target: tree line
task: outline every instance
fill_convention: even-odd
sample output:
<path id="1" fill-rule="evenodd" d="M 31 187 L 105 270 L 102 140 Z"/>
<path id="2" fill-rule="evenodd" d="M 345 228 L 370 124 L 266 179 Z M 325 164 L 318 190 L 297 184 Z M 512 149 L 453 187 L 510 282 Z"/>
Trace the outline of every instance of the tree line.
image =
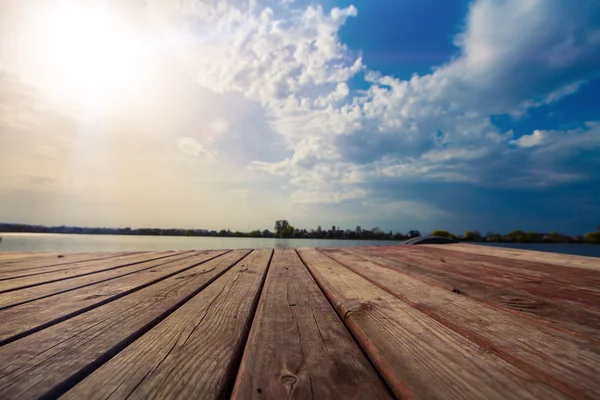
<path id="1" fill-rule="evenodd" d="M 473 242 L 500 242 L 533 243 L 581 243 L 600 244 L 600 225 L 595 232 L 589 232 L 583 235 L 570 236 L 554 231 L 547 233 L 542 233 L 530 231 L 526 232 L 519 230 L 515 230 L 506 234 L 502 234 L 495 232 L 490 232 L 485 235 L 481 235 L 479 231 L 474 231 L 468 230 L 462 235 L 456 235 L 451 232 L 444 230 L 435 230 L 430 235 L 446 237 L 460 241 Z"/>
<path id="2" fill-rule="evenodd" d="M 256 229 L 249 232 L 233 231 L 229 229 L 216 230 L 196 229 L 124 228 L 60 226 L 50 226 L 6 223 L 0 223 L 0 232 L 83 234 L 162 236 L 217 237 L 293 238 L 375 240 L 392 240 L 401 241 L 420 236 L 421 232 L 414 230 L 404 233 L 385 232 L 377 226 L 369 230 L 358 226 L 354 229 L 342 229 L 333 225 L 330 229 L 323 229 L 320 225 L 315 229 L 299 229 L 290 224 L 288 220 L 279 220 L 275 222 L 273 231 Z M 429 234 L 451 238 L 459 241 L 472 242 L 507 242 L 530 243 L 585 243 L 600 244 L 600 225 L 595 232 L 589 232 L 584 235 L 576 236 L 568 236 L 555 231 L 547 233 L 517 230 L 504 234 L 489 232 L 484 235 L 475 230 L 468 230 L 461 235 L 457 235 L 449 231 L 443 230 L 435 230 Z"/>

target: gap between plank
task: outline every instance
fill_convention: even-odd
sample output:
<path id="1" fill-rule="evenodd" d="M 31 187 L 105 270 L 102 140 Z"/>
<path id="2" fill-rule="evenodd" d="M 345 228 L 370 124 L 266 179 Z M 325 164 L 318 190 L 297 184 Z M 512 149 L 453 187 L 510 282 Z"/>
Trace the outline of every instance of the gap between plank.
<path id="1" fill-rule="evenodd" d="M 294 249 L 294 250 L 307 271 L 314 281 L 321 292 L 327 300 L 333 309 L 334 313 L 342 323 L 344 327 L 360 351 L 361 351 L 365 358 L 383 383 L 385 387 L 391 398 L 396 399 L 397 398 L 385 379 L 380 373 L 378 369 L 366 352 L 364 350 L 361 344 L 354 335 L 352 331 L 348 327 L 345 320 L 339 313 L 336 306 L 333 301 L 322 288 L 321 285 L 305 262 L 301 255 L 298 251 L 298 249 Z M 314 249 L 320 252 L 318 248 Z"/>
<path id="2" fill-rule="evenodd" d="M 107 278 L 79 286 L 75 286 L 70 288 L 44 295 L 39 297 L 26 300 L 6 306 L 0 306 L 0 310 L 8 309 L 16 306 L 50 297 L 67 292 L 104 282 L 105 282 L 123 277 L 147 270 L 147 269 L 156 268 L 156 266 L 149 266 L 149 267 L 115 276 L 110 278 Z M 162 258 L 155 258 L 118 266 L 119 267 L 112 267 L 108 269 L 92 272 L 91 274 L 109 271 L 109 270 L 127 267 L 161 259 Z M 177 261 L 182 261 L 197 255 L 205 254 L 208 251 L 200 251 L 195 254 L 190 254 L 186 257 L 177 259 Z M 182 252 L 169 255 L 170 256 L 184 255 L 189 252 Z M 88 275 L 87 274 L 70 277 L 62 280 L 77 278 Z M 43 282 L 45 283 L 29 286 L 38 286 L 43 284 L 54 283 L 52 282 Z M 24 288 L 20 288 L 18 289 L 13 289 L 10 291 L 22 289 Z"/>
<path id="3" fill-rule="evenodd" d="M 504 307 L 496 302 L 490 301 L 482 297 L 476 296 L 466 293 L 460 293 L 464 296 L 487 305 L 509 313 L 521 318 L 537 323 L 558 331 L 578 338 L 589 342 L 596 345 L 600 345 L 600 340 L 558 325 L 539 317 L 532 316 L 519 311 Z M 342 250 L 345 252 L 363 259 L 379 266 L 398 273 L 403 274 L 433 286 L 452 291 L 452 287 L 423 277 L 419 275 L 409 273 L 383 264 L 375 259 L 362 254 L 346 250 Z M 322 254 L 339 263 L 339 262 L 326 254 L 325 252 L 319 251 Z M 465 279 L 470 281 L 477 282 L 471 278 L 463 277 Z M 449 272 L 448 275 L 455 275 Z M 410 263 L 404 263 L 406 264 L 410 266 Z M 381 288 L 388 292 L 385 288 Z M 596 313 L 598 311 L 590 311 Z"/>
<path id="4" fill-rule="evenodd" d="M 145 262 L 154 261 L 174 256 L 180 254 L 180 255 L 193 252 L 192 250 L 188 251 L 184 251 L 180 253 L 169 254 L 153 258 L 143 260 L 106 268 L 104 269 L 67 277 L 65 278 L 55 279 L 47 281 L 30 284 L 11 289 L 1 290 L 0 289 L 0 293 L 6 293 L 19 290 L 42 285 L 75 278 L 89 275 L 110 270 L 138 264 Z M 58 271 L 50 271 L 38 274 L 32 274 L 37 275 L 49 274 L 57 272 L 63 271 L 70 268 L 66 268 Z M 22 278 L 23 276 L 18 277 L 5 279 L 5 280 Z M 205 251 L 198 253 L 201 254 L 207 251 Z"/>
<path id="5" fill-rule="evenodd" d="M 387 288 L 376 281 L 361 273 L 347 266 L 345 263 L 334 258 L 328 254 L 317 249 L 318 252 L 341 266 L 354 273 L 408 305 L 443 325 L 478 346 L 495 355 L 509 364 L 545 383 L 547 385 L 571 398 L 588 399 L 586 395 L 572 388 L 565 383 L 537 369 L 533 366 L 499 349 L 486 339 L 478 337 L 477 333 L 463 329 L 447 319 L 429 311 L 406 297 L 399 294 Z M 355 254 L 349 252 L 347 254 Z M 363 259 L 371 261 L 363 257 Z"/>
<path id="6" fill-rule="evenodd" d="M 225 379 L 229 382 L 223 390 L 221 394 L 223 399 L 231 397 L 243 358 L 246 353 L 246 349 L 251 331 L 254 325 L 254 321 L 258 307 L 263 297 L 264 286 L 269 272 L 274 255 L 276 249 L 271 249 L 271 254 L 257 294 L 253 300 L 253 304 L 246 323 L 248 327 L 247 332 L 239 347 L 235 352 L 230 365 L 230 369 L 225 373 Z"/>
<path id="7" fill-rule="evenodd" d="M 255 250 L 251 250 L 238 260 L 206 282 L 180 301 L 152 320 L 118 344 L 114 346 L 93 362 L 77 372 L 67 380 L 56 386 L 39 398 L 43 400 L 57 399 L 94 372 L 104 364 L 157 325 L 203 290 L 228 271 L 249 256 Z M 229 253 L 233 250 L 230 250 L 178 272 L 168 275 L 170 277 Z"/>
<path id="8" fill-rule="evenodd" d="M 218 254 L 213 257 L 187 267 L 151 281 L 132 289 L 123 292 L 110 298 L 73 312 L 56 319 L 22 332 L 11 337 L 0 341 L 0 346 L 8 344 L 24 337 L 52 326 L 86 312 L 104 305 L 156 283 L 183 272 L 221 256 L 227 254 L 233 250 L 229 250 L 223 253 Z"/>

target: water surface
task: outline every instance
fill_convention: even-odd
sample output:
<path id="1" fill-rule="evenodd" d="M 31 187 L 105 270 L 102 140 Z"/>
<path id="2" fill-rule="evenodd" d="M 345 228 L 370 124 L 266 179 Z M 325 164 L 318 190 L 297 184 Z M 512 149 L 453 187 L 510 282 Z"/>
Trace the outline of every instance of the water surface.
<path id="1" fill-rule="evenodd" d="M 284 239 L 262 238 L 210 237 L 141 236 L 129 235 L 96 235 L 74 234 L 22 233 L 3 233 L 0 245 L 0 252 L 90 252 L 151 251 L 178 250 L 238 249 L 260 248 L 303 247 L 334 247 L 357 246 L 392 245 L 402 243 L 395 241 L 343 240 L 315 239 Z"/>
<path id="2" fill-rule="evenodd" d="M 88 252 L 147 251 L 182 250 L 233 249 L 297 247 L 332 247 L 394 245 L 402 243 L 398 241 L 342 240 L 318 239 L 284 239 L 262 238 L 208 237 L 137 236 L 133 235 L 96 235 L 72 234 L 18 233 L 3 233 L 0 245 L 0 252 Z M 596 257 L 600 257 L 600 245 L 580 244 L 541 244 L 519 243 L 476 243 L 480 245 L 502 247 Z"/>

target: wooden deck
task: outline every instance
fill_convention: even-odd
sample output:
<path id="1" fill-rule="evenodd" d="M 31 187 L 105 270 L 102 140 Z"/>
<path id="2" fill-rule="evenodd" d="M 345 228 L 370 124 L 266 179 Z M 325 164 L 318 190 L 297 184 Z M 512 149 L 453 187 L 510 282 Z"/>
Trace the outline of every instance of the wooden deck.
<path id="1" fill-rule="evenodd" d="M 555 398 L 600 399 L 600 259 L 458 244 L 347 248 L 68 254 L 0 253 L 0 399 L 60 398 L 65 399 L 122 399 L 126 398 L 345 399 L 550 399 Z"/>

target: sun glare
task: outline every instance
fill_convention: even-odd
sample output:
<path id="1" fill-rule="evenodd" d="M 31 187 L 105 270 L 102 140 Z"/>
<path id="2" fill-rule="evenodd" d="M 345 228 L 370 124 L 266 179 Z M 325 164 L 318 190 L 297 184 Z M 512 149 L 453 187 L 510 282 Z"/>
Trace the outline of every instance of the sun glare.
<path id="1" fill-rule="evenodd" d="M 142 82 L 146 66 L 144 47 L 140 37 L 121 20 L 104 8 L 87 8 L 73 4 L 49 10 L 40 18 L 36 41 L 39 47 L 35 50 L 41 68 L 50 86 L 58 93 L 88 103 L 104 103 L 109 102 L 132 90 Z"/>

